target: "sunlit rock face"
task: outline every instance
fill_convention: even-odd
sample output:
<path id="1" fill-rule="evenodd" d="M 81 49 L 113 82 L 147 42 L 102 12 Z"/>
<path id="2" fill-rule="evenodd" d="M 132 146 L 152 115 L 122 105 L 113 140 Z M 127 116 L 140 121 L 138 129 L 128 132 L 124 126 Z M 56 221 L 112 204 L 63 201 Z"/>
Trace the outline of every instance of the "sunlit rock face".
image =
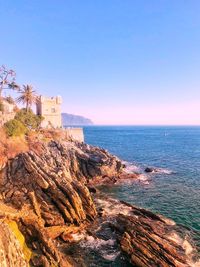
<path id="1" fill-rule="evenodd" d="M 83 144 L 74 142 L 57 142 L 53 141 L 47 144 L 41 144 L 30 151 L 19 155 L 8 162 L 5 168 L 1 170 L 0 177 L 0 197 L 3 205 L 8 205 L 13 208 L 11 211 L 4 212 L 4 216 L 10 216 L 16 219 L 20 228 L 24 234 L 28 244 L 36 256 L 32 260 L 33 264 L 37 266 L 46 262 L 59 262 L 60 266 L 65 266 L 67 261 L 70 267 L 70 261 L 60 252 L 55 243 L 54 239 L 59 237 L 65 241 L 70 238 L 69 233 L 90 223 L 94 220 L 97 215 L 96 208 L 90 193 L 86 185 L 89 180 L 96 176 L 100 177 L 104 175 L 109 176 L 117 174 L 121 168 L 120 161 L 103 150 Z"/>
<path id="2" fill-rule="evenodd" d="M 33 266 L 80 266 L 66 251 L 73 243 L 77 242 L 76 236 L 83 240 L 89 236 L 89 240 L 98 241 L 97 230 L 107 223 L 116 246 L 125 254 L 134 266 L 190 266 L 185 249 L 179 244 L 171 239 L 169 234 L 176 230 L 172 222 L 147 211 L 116 200 L 106 199 L 106 195 L 102 195 L 90 184 L 105 182 L 111 184 L 117 180 L 136 179 L 137 175 L 129 175 L 124 172 L 123 165 L 120 160 L 103 149 L 76 142 L 62 141 L 50 141 L 52 142 L 35 144 L 30 151 L 20 154 L 13 159 L 9 160 L 0 173 L 0 216 L 2 223 L 0 227 L 0 260 L 6 264 L 0 266 L 25 266 L 29 263 Z M 24 239 L 26 245 L 31 253 L 29 262 L 21 245 L 10 227 L 4 223 L 7 219 L 15 222 Z M 105 233 L 105 239 L 101 242 L 105 243 L 108 238 Z M 14 265 L 15 261 L 21 264 Z"/>
<path id="3" fill-rule="evenodd" d="M 3 221 L 0 221 L 0 266 L 5 267 L 14 267 L 18 266 L 27 267 L 29 266 L 28 261 L 30 259 L 26 259 L 26 255 L 24 253 L 23 248 L 20 243 L 20 241 L 13 232 L 10 228 L 8 224 Z"/>

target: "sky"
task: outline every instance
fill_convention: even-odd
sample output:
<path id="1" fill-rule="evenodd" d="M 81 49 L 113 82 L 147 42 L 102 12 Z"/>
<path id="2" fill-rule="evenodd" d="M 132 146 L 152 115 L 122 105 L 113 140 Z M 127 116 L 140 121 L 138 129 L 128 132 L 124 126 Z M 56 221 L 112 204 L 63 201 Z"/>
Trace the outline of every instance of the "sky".
<path id="1" fill-rule="evenodd" d="M 200 0 L 70 0 L 0 0 L 0 23 L 1 27 L 0 48 L 0 63 L 15 70 L 17 74 L 17 82 L 21 84 L 32 84 L 38 93 L 47 96 L 61 95 L 63 99 L 62 111 L 85 116 L 93 120 L 95 124 L 112 125 L 200 125 Z"/>

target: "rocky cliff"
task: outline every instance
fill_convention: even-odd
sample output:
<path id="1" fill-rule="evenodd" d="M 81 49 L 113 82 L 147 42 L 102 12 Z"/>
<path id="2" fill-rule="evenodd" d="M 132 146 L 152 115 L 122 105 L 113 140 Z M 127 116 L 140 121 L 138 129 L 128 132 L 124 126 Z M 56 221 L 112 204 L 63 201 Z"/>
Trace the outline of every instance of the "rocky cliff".
<path id="1" fill-rule="evenodd" d="M 0 212 L 1 224 L 0 231 L 5 234 L 0 235 L 0 247 L 2 258 L 12 259 L 1 266 L 27 266 L 29 258 L 25 257 L 23 249 L 18 246 L 19 237 L 12 234 L 12 229 L 8 228 L 6 221 L 15 222 L 25 240 L 25 244 L 31 252 L 30 266 L 82 266 L 64 252 L 63 245 L 70 246 L 71 242 L 75 242 L 72 236 L 76 233 L 85 233 L 95 224 L 101 223 L 109 217 L 112 222 L 110 226 L 116 233 L 116 237 L 122 249 L 130 258 L 131 262 L 137 266 L 189 266 L 185 250 L 181 250 L 176 243 L 169 240 L 166 236 L 171 227 L 159 217 L 147 211 L 128 206 L 132 213 L 124 215 L 118 210 L 118 214 L 106 213 L 105 207 L 99 207 L 94 193 L 92 197 L 91 192 L 95 193 L 96 189 L 92 187 L 93 181 L 98 182 L 102 180 L 111 183 L 122 177 L 124 179 L 123 165 L 117 157 L 111 155 L 105 150 L 76 142 L 62 142 L 52 141 L 47 144 L 43 143 L 29 151 L 21 154 L 9 161 L 0 173 Z M 16 258 L 20 258 L 22 263 L 16 265 Z M 10 243 L 14 244 L 13 249 L 9 249 Z M 128 208 L 126 204 L 121 210 Z M 6 244 L 4 239 L 9 240 Z"/>
<path id="2" fill-rule="evenodd" d="M 87 225 L 96 218 L 97 212 L 88 188 L 85 184 L 94 177 L 117 175 L 122 166 L 119 160 L 115 157 L 109 155 L 105 150 L 94 148 L 84 144 L 69 142 L 65 142 L 61 143 L 53 141 L 45 145 L 40 146 L 40 149 L 21 154 L 8 162 L 5 168 L 1 170 L 0 177 L 0 193 L 1 203 L 0 214 L 11 219 L 16 221 L 24 235 L 28 245 L 33 252 L 32 263 L 37 266 L 57 262 L 62 266 L 70 266 L 70 261 L 59 250 L 54 242 L 55 238 L 60 237 L 64 242 L 68 241 L 69 233 Z"/>

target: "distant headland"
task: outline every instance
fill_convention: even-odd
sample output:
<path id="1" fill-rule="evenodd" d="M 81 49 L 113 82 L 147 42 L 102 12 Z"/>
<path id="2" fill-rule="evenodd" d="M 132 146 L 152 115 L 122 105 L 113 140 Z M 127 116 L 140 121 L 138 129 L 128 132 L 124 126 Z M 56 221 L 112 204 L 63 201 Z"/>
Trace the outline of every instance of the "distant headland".
<path id="1" fill-rule="evenodd" d="M 65 126 L 80 126 L 93 125 L 94 123 L 88 118 L 78 115 L 71 114 L 67 113 L 61 113 L 62 119 L 62 125 Z"/>

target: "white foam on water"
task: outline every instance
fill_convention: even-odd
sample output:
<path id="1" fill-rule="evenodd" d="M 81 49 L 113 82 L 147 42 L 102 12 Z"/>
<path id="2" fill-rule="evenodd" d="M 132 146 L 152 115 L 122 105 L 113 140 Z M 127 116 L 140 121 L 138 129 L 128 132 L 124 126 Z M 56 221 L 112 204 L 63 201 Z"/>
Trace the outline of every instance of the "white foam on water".
<path id="1" fill-rule="evenodd" d="M 175 172 L 173 172 L 173 171 L 168 169 L 162 168 L 152 167 L 152 172 L 149 172 L 149 174 L 165 174 L 169 175 Z"/>
<path id="2" fill-rule="evenodd" d="M 138 177 L 138 180 L 144 184 L 148 185 L 149 183 L 148 176 L 144 174 L 140 174 Z"/>
<path id="3" fill-rule="evenodd" d="M 97 199 L 96 201 L 104 210 L 104 215 L 112 216 L 115 215 L 120 214 L 129 215 L 132 210 L 132 207 L 125 205 L 117 200 L 113 199 L 104 200 L 102 199 Z"/>
<path id="4" fill-rule="evenodd" d="M 176 232 L 172 232 L 168 237 L 168 239 L 173 241 L 179 245 L 181 245 L 183 240 L 182 239 Z"/>
<path id="5" fill-rule="evenodd" d="M 137 166 L 132 163 L 123 161 L 125 162 L 122 162 L 126 165 L 125 172 L 129 174 L 136 173 L 140 174 L 139 175 L 137 179 L 136 180 L 136 181 L 140 181 L 142 183 L 147 185 L 148 184 L 149 184 L 148 177 L 149 176 L 142 172 L 142 169 L 138 166 Z M 132 183 L 132 180 L 131 181 Z"/>
<path id="6" fill-rule="evenodd" d="M 133 163 L 125 161 L 121 162 L 124 164 L 125 164 L 126 168 L 125 166 L 125 172 L 130 173 L 141 173 L 141 175 L 144 171 L 143 167 L 141 167 Z M 173 173 L 173 171 L 166 168 L 152 167 L 153 171 L 148 174 L 152 174 L 157 173 L 163 174 L 167 174 L 169 175 Z"/>
<path id="7" fill-rule="evenodd" d="M 112 239 L 105 240 L 88 235 L 86 235 L 84 239 L 80 242 L 80 246 L 84 248 L 89 248 L 95 250 L 105 259 L 109 261 L 113 261 L 117 258 L 120 253 L 120 251 L 114 247 L 116 244 L 116 240 Z M 110 254 L 109 252 L 110 250 Z"/>
<path id="8" fill-rule="evenodd" d="M 193 254 L 194 249 L 190 243 L 189 244 L 188 240 L 185 239 L 182 244 L 182 246 L 186 253 L 186 255 L 191 255 L 192 252 Z"/>
<path id="9" fill-rule="evenodd" d="M 173 173 L 174 172 L 168 169 L 160 168 L 156 168 L 156 172 L 159 173 L 168 174 L 169 175 Z"/>
<path id="10" fill-rule="evenodd" d="M 112 246 L 114 245 L 116 241 L 113 239 L 104 240 L 99 238 L 96 238 L 90 235 L 86 235 L 84 239 L 85 240 L 82 240 L 80 244 L 82 247 L 86 247 L 96 249 L 98 249 L 103 246 Z"/>
<path id="11" fill-rule="evenodd" d="M 107 260 L 109 261 L 113 261 L 120 255 L 120 251 L 116 251 L 118 252 L 110 253 L 112 254 L 102 253 L 102 257 Z"/>
<path id="12" fill-rule="evenodd" d="M 132 163 L 124 161 L 123 164 L 125 164 L 126 168 L 125 166 L 125 172 L 127 173 L 131 173 L 140 172 L 141 171 L 140 168 Z"/>
<path id="13" fill-rule="evenodd" d="M 196 261 L 193 260 L 194 253 L 195 254 L 196 254 L 196 250 L 195 249 L 192 245 L 187 239 L 187 237 L 184 238 L 184 239 L 180 237 L 177 233 L 173 232 L 167 238 L 173 241 L 179 245 L 184 249 L 185 253 L 188 258 L 187 261 L 189 266 L 194 267 L 200 267 L 200 259 L 199 259 Z"/>
<path id="14" fill-rule="evenodd" d="M 176 222 L 171 219 L 165 217 L 161 215 L 158 216 L 168 225 L 173 226 L 177 225 L 176 224 Z"/>

